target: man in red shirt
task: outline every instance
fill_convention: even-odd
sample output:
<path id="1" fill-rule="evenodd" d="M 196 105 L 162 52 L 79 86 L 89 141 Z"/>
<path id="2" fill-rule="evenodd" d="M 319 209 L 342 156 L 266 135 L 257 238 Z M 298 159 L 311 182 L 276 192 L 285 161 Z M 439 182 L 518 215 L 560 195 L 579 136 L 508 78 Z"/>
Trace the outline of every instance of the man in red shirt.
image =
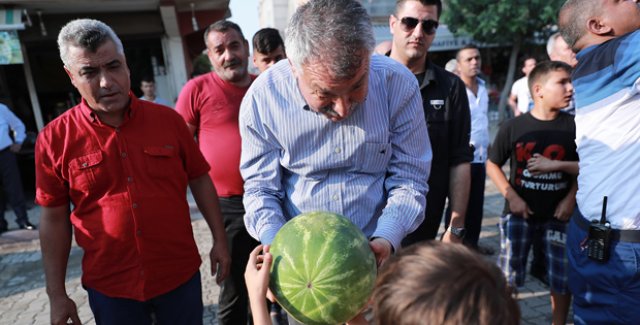
<path id="1" fill-rule="evenodd" d="M 215 201 L 219 199 L 225 226 L 230 254 L 232 258 L 230 275 L 221 285 L 218 310 L 218 320 L 220 325 L 246 325 L 248 316 L 248 296 L 243 275 L 250 252 L 259 244 L 247 233 L 243 219 L 245 211 L 242 202 L 243 180 L 239 172 L 241 144 L 238 121 L 240 104 L 254 77 L 248 73 L 249 45 L 238 25 L 229 21 L 221 20 L 208 27 L 204 34 L 208 56 L 214 71 L 190 80 L 183 88 L 176 104 L 176 111 L 183 116 L 191 133 L 197 135 L 199 147 L 211 168 L 209 172 L 220 198 L 212 197 L 208 199 Z"/>
<path id="2" fill-rule="evenodd" d="M 109 26 L 96 20 L 80 19 L 68 23 L 61 31 L 58 38 L 61 59 L 72 83 L 82 96 L 82 102 L 47 125 L 39 135 L 36 146 L 36 202 L 42 206 L 40 238 L 52 324 L 80 324 L 75 304 L 68 296 L 65 287 L 65 274 L 71 243 L 71 224 L 78 244 L 84 250 L 82 283 L 88 292 L 90 305 L 98 324 L 151 324 L 152 313 L 160 324 L 202 324 L 202 304 L 199 268 L 201 261 L 193 236 L 186 193 L 189 186 L 204 217 L 212 231 L 214 245 L 210 253 L 213 273 L 217 270 L 218 283 L 228 275 L 230 260 L 219 207 L 214 199 L 215 190 L 207 173 L 209 168 L 180 116 L 168 108 L 138 99 L 130 92 L 129 73 L 121 41 Z"/>

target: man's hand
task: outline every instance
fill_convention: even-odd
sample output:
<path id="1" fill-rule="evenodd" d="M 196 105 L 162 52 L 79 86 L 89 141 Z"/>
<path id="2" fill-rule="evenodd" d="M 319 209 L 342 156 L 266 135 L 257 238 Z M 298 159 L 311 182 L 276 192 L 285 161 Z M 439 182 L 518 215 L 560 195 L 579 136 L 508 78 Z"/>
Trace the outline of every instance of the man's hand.
<path id="1" fill-rule="evenodd" d="M 442 242 L 449 243 L 461 243 L 463 242 L 463 238 L 457 237 L 459 236 L 454 235 L 447 229 L 443 235 L 442 238 Z"/>
<path id="2" fill-rule="evenodd" d="M 10 151 L 14 153 L 18 153 L 21 149 L 22 145 L 21 143 L 15 143 L 10 146 Z"/>
<path id="3" fill-rule="evenodd" d="M 554 160 L 549 159 L 538 153 L 535 153 L 527 162 L 527 168 L 532 175 L 536 175 L 540 174 L 555 171 L 559 169 L 555 164 Z"/>
<path id="4" fill-rule="evenodd" d="M 50 297 L 50 319 L 52 325 L 64 325 L 68 324 L 81 325 L 82 323 L 78 316 L 77 309 L 76 305 L 72 299 L 65 295 L 60 295 L 62 296 Z M 70 319 L 71 323 L 68 322 Z"/>
<path id="5" fill-rule="evenodd" d="M 226 242 L 215 242 L 210 252 L 211 268 L 212 276 L 215 275 L 216 277 L 216 283 L 219 284 L 227 277 L 230 271 L 231 261 L 230 255 L 229 255 Z"/>
<path id="6" fill-rule="evenodd" d="M 391 243 L 387 240 L 383 238 L 377 237 L 369 242 L 369 245 L 374 254 L 376 258 L 376 261 L 378 268 L 383 265 L 385 261 L 389 258 L 392 252 L 392 247 Z"/>
<path id="7" fill-rule="evenodd" d="M 554 218 L 555 218 L 561 221 L 568 221 L 573 213 L 576 203 L 575 195 L 571 195 L 572 194 L 568 195 L 559 202 L 555 210 L 554 214 Z"/>
<path id="8" fill-rule="evenodd" d="M 534 213 L 528 206 L 526 202 L 517 194 L 513 191 L 509 191 L 509 194 L 507 195 L 507 199 L 509 203 L 509 208 L 512 214 L 521 216 L 525 219 L 530 218 L 528 217 Z"/>

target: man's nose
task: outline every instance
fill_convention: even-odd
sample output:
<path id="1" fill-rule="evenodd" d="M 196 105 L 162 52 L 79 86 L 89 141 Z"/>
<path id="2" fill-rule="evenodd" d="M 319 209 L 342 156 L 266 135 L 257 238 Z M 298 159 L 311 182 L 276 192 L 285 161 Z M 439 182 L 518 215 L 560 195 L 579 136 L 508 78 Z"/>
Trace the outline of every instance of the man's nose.
<path id="1" fill-rule="evenodd" d="M 112 83 L 112 77 L 106 72 L 101 72 L 100 77 L 100 87 L 103 88 L 110 88 L 110 87 Z"/>
<path id="2" fill-rule="evenodd" d="M 422 26 L 422 22 L 419 22 L 415 27 L 412 32 L 412 35 L 415 37 L 420 37 L 424 36 L 423 28 Z"/>
<path id="3" fill-rule="evenodd" d="M 348 116 L 350 112 L 351 108 L 351 101 L 350 101 L 348 96 L 341 96 L 336 99 L 334 103 L 334 111 L 342 118 L 344 118 Z"/>

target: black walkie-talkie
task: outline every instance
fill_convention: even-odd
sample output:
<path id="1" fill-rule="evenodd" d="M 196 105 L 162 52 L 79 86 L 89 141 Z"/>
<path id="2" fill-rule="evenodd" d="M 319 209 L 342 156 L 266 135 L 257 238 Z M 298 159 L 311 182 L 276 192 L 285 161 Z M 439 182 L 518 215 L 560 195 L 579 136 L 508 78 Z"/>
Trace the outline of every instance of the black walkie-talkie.
<path id="1" fill-rule="evenodd" d="M 611 234 L 612 230 L 610 224 L 606 219 L 606 214 L 607 196 L 604 196 L 603 201 L 603 205 L 601 218 L 599 223 L 596 219 L 592 220 L 589 228 L 587 253 L 589 258 L 599 262 L 604 262 L 608 261 L 610 253 Z"/>

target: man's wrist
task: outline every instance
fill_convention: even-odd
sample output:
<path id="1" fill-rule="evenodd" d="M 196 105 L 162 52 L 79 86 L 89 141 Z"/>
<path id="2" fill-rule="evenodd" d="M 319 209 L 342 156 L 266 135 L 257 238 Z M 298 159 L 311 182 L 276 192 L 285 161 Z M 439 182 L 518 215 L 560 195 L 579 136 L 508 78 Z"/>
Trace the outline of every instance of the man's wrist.
<path id="1" fill-rule="evenodd" d="M 463 227 L 458 227 L 450 226 L 449 229 L 448 229 L 451 234 L 461 239 L 465 237 L 466 233 L 466 229 Z"/>
<path id="2" fill-rule="evenodd" d="M 395 251 L 393 244 L 388 240 L 382 237 L 376 236 L 377 237 L 372 237 L 368 240 L 371 241 L 373 241 L 377 239 L 381 239 L 387 242 L 390 248 L 392 255 Z"/>

